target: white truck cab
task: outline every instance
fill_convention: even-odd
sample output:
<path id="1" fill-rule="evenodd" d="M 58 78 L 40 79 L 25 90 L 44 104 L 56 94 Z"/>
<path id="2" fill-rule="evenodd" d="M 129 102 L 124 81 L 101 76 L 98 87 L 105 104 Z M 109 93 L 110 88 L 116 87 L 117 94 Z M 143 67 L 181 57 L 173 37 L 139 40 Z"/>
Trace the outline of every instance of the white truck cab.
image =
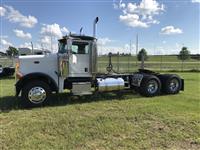
<path id="1" fill-rule="evenodd" d="M 31 106 L 36 106 L 41 105 L 45 103 L 50 99 L 53 92 L 60 93 L 65 89 L 70 90 L 73 95 L 88 95 L 94 92 L 116 91 L 125 90 L 134 90 L 139 91 L 140 94 L 146 96 L 156 96 L 162 92 L 168 94 L 175 94 L 184 89 L 184 80 L 176 75 L 162 74 L 156 73 L 152 71 L 141 69 L 137 72 L 133 73 L 119 73 L 114 70 L 112 66 L 111 59 L 111 53 L 109 56 L 109 64 L 107 68 L 106 68 L 108 72 L 103 74 L 97 72 L 97 40 L 95 37 L 80 35 L 69 35 L 64 37 L 58 41 L 58 53 L 54 54 L 38 55 L 20 56 L 16 61 L 16 97 L 21 93 L 22 100 L 26 105 Z M 94 22 L 94 28 L 98 20 L 98 17 Z M 95 27 L 94 29 L 94 34 L 95 36 Z"/>

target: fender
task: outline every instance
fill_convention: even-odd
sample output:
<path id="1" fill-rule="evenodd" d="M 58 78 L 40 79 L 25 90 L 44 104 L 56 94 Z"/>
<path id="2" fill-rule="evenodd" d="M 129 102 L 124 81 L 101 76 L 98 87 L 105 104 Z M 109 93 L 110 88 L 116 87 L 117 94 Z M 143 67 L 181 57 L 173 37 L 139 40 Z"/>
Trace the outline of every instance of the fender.
<path id="1" fill-rule="evenodd" d="M 38 79 L 43 81 L 49 84 L 50 87 L 52 91 L 54 91 L 58 92 L 58 86 L 53 78 L 48 75 L 43 73 L 37 72 L 35 73 L 31 73 L 24 76 L 15 84 L 16 90 L 16 96 L 18 96 L 20 92 L 24 85 L 32 80 L 36 80 Z"/>

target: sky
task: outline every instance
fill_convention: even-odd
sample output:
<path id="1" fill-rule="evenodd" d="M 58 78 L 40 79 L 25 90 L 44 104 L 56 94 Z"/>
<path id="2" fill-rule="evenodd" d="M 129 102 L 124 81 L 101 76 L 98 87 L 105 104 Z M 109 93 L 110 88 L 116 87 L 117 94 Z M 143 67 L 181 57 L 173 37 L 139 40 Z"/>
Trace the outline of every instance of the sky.
<path id="1" fill-rule="evenodd" d="M 182 47 L 186 45 L 192 54 L 200 54 L 200 0 L 1 0 L 0 9 L 0 27 L 1 31 L 0 38 L 0 51 L 5 51 L 10 45 L 18 48 L 23 47 L 31 47 L 31 41 L 33 44 L 34 48 L 52 49 L 53 53 L 57 51 L 58 44 L 57 40 L 66 34 L 73 33 L 79 34 L 80 27 L 83 27 L 83 35 L 92 35 L 93 27 L 93 22 L 96 16 L 100 17 L 97 26 L 97 33 L 99 54 L 105 54 L 110 52 L 115 53 L 136 53 L 136 35 L 138 35 L 139 49 L 145 48 L 149 54 L 156 55 L 178 54 Z"/>

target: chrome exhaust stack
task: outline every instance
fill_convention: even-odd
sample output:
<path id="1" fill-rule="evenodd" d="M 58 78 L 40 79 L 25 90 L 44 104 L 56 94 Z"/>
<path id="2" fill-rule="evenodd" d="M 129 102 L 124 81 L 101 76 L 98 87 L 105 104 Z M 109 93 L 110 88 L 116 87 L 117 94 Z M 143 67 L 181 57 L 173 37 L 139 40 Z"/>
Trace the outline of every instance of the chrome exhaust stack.
<path id="1" fill-rule="evenodd" d="M 100 18 L 96 17 L 93 24 L 93 36 L 95 39 L 96 35 L 96 25 L 99 20 L 99 19 Z"/>

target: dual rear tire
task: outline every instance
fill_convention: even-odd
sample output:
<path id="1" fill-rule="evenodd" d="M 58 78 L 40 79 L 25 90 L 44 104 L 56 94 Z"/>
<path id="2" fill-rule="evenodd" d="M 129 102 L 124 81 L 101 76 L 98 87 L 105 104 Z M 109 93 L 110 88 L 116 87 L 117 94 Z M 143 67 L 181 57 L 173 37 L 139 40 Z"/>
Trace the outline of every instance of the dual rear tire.
<path id="1" fill-rule="evenodd" d="M 138 88 L 140 94 L 147 97 L 152 97 L 160 94 L 161 92 L 165 94 L 175 94 L 179 93 L 180 90 L 182 86 L 182 83 L 180 77 L 176 75 L 161 75 L 157 77 L 158 76 L 152 75 L 144 75 L 140 86 L 139 89 Z"/>
<path id="2" fill-rule="evenodd" d="M 158 95 L 159 95 L 161 88 L 161 83 L 159 79 L 160 78 L 155 77 L 157 76 L 149 75 L 145 75 L 143 78 L 143 79 L 139 88 L 139 93 L 144 96 L 148 97 L 152 97 Z"/>
<path id="3" fill-rule="evenodd" d="M 179 93 L 180 89 L 181 91 L 182 83 L 181 78 L 178 76 L 173 74 L 171 75 L 165 74 L 167 75 L 162 75 L 160 78 L 162 85 L 162 92 L 166 94 L 175 94 Z"/>

